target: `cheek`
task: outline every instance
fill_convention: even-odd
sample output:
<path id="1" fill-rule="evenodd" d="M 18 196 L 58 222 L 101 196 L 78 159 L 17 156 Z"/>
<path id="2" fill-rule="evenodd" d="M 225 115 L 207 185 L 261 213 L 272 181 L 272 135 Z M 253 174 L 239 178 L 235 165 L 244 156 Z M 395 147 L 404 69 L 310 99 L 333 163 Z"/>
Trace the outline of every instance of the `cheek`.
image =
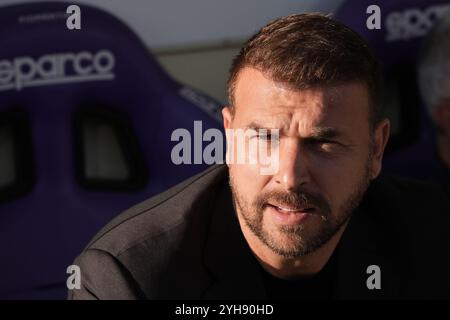
<path id="1" fill-rule="evenodd" d="M 238 191 L 241 197 L 242 197 L 248 201 L 253 201 L 254 199 L 264 187 L 267 182 L 269 178 L 266 176 L 260 174 L 260 170 L 258 165 L 244 164 L 230 164 L 229 166 L 230 172 L 233 178 L 233 182 L 234 186 Z"/>
<path id="2" fill-rule="evenodd" d="M 365 176 L 366 170 L 367 157 L 360 155 L 359 156 L 345 157 L 329 159 L 317 158 L 314 160 L 311 169 L 311 174 L 321 193 L 329 202 L 334 212 L 352 195 L 359 186 L 362 180 Z"/>
<path id="3" fill-rule="evenodd" d="M 318 158 L 312 162 L 312 169 L 315 177 L 320 177 L 319 180 L 329 183 L 334 183 L 336 184 L 345 183 L 353 180 L 360 176 L 362 172 L 365 167 L 365 160 L 361 159 L 349 159 L 351 158 L 344 159 L 332 158 L 328 159 Z"/>

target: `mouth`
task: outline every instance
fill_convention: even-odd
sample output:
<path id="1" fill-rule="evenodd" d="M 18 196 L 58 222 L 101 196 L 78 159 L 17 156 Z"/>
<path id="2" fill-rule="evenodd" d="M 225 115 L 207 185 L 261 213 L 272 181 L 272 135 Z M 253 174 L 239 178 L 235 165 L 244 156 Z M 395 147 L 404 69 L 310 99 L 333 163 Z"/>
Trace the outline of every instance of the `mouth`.
<path id="1" fill-rule="evenodd" d="M 290 213 L 307 213 L 311 212 L 315 210 L 315 207 L 300 207 L 285 205 L 280 205 L 268 203 L 268 207 L 269 206 L 281 212 Z"/>
<path id="2" fill-rule="evenodd" d="M 268 209 L 277 222 L 286 225 L 297 225 L 303 222 L 317 211 L 315 207 L 299 207 L 284 205 L 267 204 Z"/>

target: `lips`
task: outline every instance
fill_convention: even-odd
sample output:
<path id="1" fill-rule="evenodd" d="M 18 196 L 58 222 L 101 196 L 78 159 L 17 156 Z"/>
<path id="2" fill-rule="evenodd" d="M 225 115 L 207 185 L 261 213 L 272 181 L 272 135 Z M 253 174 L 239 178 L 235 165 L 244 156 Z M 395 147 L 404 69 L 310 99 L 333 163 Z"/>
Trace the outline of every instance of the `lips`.
<path id="1" fill-rule="evenodd" d="M 310 212 L 312 211 L 316 208 L 312 207 L 297 207 L 286 205 L 271 204 L 269 203 L 268 205 L 282 212 L 290 213 L 303 212 L 301 213 Z"/>
<path id="2" fill-rule="evenodd" d="M 298 225 L 304 223 L 306 219 L 310 218 L 314 214 L 315 208 L 311 207 L 297 207 L 285 205 L 280 205 L 268 204 L 267 206 L 269 214 L 273 217 L 274 221 L 278 224 L 285 225 Z"/>

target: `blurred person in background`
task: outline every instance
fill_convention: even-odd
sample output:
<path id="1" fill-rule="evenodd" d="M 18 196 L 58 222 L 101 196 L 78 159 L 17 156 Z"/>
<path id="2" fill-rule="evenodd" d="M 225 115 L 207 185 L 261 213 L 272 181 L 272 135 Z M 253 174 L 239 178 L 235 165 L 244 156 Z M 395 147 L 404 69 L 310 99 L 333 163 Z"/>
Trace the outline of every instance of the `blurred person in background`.
<path id="1" fill-rule="evenodd" d="M 430 155 L 430 162 L 429 164 L 432 178 L 450 188 L 450 11 L 436 26 L 433 31 L 429 34 L 425 40 L 422 53 L 418 65 L 418 78 L 422 96 L 436 131 L 435 142 L 433 146 L 434 150 Z"/>
<path id="2" fill-rule="evenodd" d="M 424 39 L 417 66 L 417 75 L 421 96 L 432 124 L 431 132 L 426 132 L 425 138 L 417 144 L 397 152 L 387 158 L 385 164 L 385 172 L 429 181 L 443 186 L 450 190 L 450 12 L 437 23 L 433 29 Z"/>

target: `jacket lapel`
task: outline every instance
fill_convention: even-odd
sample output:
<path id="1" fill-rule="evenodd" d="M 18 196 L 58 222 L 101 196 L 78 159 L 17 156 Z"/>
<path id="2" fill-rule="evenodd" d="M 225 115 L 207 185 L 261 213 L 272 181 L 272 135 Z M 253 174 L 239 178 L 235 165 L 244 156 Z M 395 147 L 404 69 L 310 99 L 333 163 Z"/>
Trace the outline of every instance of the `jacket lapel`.
<path id="1" fill-rule="evenodd" d="M 338 245 L 338 268 L 335 295 L 335 299 L 390 299 L 401 296 L 401 271 L 398 266 L 403 265 L 399 259 L 398 250 L 402 250 L 400 237 L 385 225 L 390 223 L 381 216 L 395 216 L 396 208 L 388 208 L 387 203 L 380 197 L 376 187 L 370 186 L 361 204 L 354 212 Z M 380 267 L 381 289 L 368 289 L 367 280 L 374 272 L 367 272 L 367 268 L 372 265 Z M 381 210 L 385 210 L 384 214 L 380 215 Z"/>
<path id="2" fill-rule="evenodd" d="M 231 193 L 226 182 L 218 191 L 212 210 L 213 210 L 209 236 L 206 245 L 204 259 L 204 263 L 212 278 L 212 282 L 205 292 L 203 298 L 208 299 L 262 299 L 266 297 L 261 275 L 257 263 L 250 250 L 242 233 L 233 207 Z"/>

